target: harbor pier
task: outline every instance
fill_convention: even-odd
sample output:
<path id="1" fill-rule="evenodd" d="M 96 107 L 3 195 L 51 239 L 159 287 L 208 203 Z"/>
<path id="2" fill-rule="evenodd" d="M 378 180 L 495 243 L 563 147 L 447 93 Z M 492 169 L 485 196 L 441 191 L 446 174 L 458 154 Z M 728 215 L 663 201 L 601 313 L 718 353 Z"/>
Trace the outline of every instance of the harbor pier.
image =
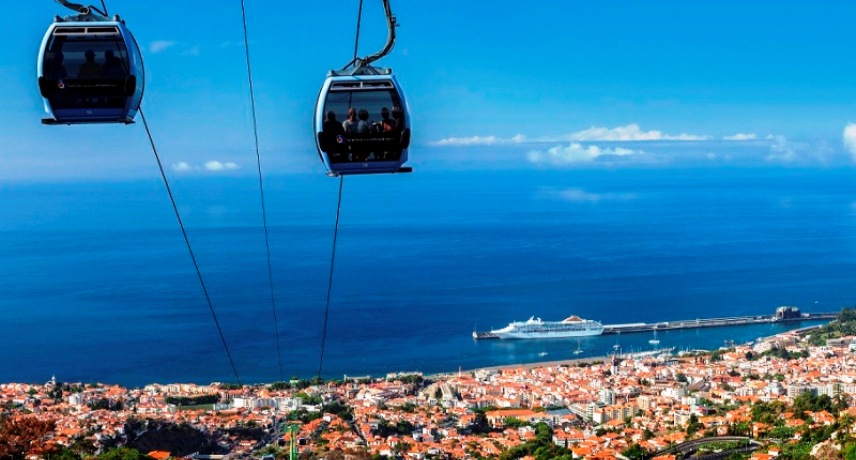
<path id="1" fill-rule="evenodd" d="M 837 318 L 839 312 L 827 313 L 801 313 L 797 307 L 784 307 L 778 307 L 774 315 L 737 316 L 731 317 L 668 321 L 649 323 L 640 322 L 636 323 L 614 324 L 604 325 L 602 335 L 640 333 L 686 329 L 767 324 L 771 323 L 833 320 Z M 475 339 L 500 339 L 497 335 L 490 332 L 476 332 L 472 333 Z"/>

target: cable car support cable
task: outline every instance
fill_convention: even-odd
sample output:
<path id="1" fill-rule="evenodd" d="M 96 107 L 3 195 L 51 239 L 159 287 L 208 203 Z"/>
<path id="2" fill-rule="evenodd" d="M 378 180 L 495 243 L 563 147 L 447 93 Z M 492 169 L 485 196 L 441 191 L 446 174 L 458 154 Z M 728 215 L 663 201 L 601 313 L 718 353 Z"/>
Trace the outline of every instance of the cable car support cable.
<path id="1" fill-rule="evenodd" d="M 243 27 L 247 72 L 249 87 L 253 127 L 255 151 L 256 155 L 260 197 L 265 242 L 270 300 L 273 313 L 279 369 L 280 381 L 284 380 L 283 366 L 276 303 L 272 270 L 272 265 L 269 233 L 267 221 L 266 204 L 265 198 L 261 165 L 258 130 L 257 115 L 248 39 L 247 24 L 245 5 L 245 0 L 241 0 L 241 8 L 243 23 Z"/>
<path id="2" fill-rule="evenodd" d="M 201 273 L 201 271 L 192 248 L 189 238 L 182 220 L 174 197 L 166 175 L 148 124 L 141 106 L 139 112 L 161 175 L 163 181 L 166 187 L 167 192 L 187 247 L 191 259 L 200 283 L 201 287 L 215 323 L 218 333 L 227 355 L 233 372 L 238 384 L 243 386 L 234 361 L 221 327 L 208 291 Z"/>
<path id="3" fill-rule="evenodd" d="M 321 379 L 322 373 L 323 361 L 327 332 L 327 327 L 329 315 L 329 309 L 333 285 L 333 281 L 338 232 L 339 228 L 341 206 L 344 176 L 339 176 L 339 183 L 337 205 L 336 216 L 334 230 L 332 249 L 326 301 L 323 326 L 322 335 L 321 351 L 319 359 L 318 378 Z"/>
<path id="4" fill-rule="evenodd" d="M 360 8 L 357 23 L 356 35 L 354 53 L 354 58 L 344 67 L 339 72 L 350 70 L 356 71 L 362 69 L 369 68 L 372 63 L 384 57 L 390 53 L 395 46 L 397 20 L 391 10 L 389 0 L 382 0 L 388 28 L 388 35 L 387 40 L 383 48 L 375 54 L 363 58 L 359 58 L 357 49 L 359 40 L 361 16 L 363 0 L 360 0 Z"/>
<path id="5" fill-rule="evenodd" d="M 336 216 L 335 221 L 330 264 L 330 269 L 328 279 L 328 284 L 322 333 L 322 338 L 317 377 L 321 380 L 323 365 L 323 360 L 325 348 L 327 331 L 327 327 L 329 316 L 329 309 L 332 293 L 336 250 L 342 200 L 342 195 L 344 180 L 344 176 L 340 174 L 339 181 Z M 357 18 L 357 24 L 355 36 L 354 55 L 354 60 L 351 62 L 356 62 L 358 58 L 358 48 L 363 4 L 363 0 L 360 0 Z M 388 1 L 384 0 L 385 4 Z"/>

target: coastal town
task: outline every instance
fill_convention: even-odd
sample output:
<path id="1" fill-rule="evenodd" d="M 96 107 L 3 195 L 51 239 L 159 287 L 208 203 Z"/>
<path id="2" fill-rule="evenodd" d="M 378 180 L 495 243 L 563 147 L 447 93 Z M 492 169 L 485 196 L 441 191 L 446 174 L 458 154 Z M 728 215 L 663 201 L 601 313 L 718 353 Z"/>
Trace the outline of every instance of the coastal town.
<path id="1" fill-rule="evenodd" d="M 46 424 L 38 439 L 23 448 L 26 458 L 51 458 L 51 452 L 66 452 L 69 458 L 91 458 L 112 448 L 132 448 L 153 459 L 184 458 L 213 459 L 261 458 L 266 455 L 281 458 L 400 458 L 419 459 L 544 458 L 525 451 L 528 444 L 545 439 L 566 458 L 607 460 L 651 458 L 676 459 L 669 449 L 695 439 L 737 435 L 755 443 L 740 459 L 800 458 L 791 446 L 802 445 L 806 455 L 843 458 L 842 443 L 856 432 L 856 408 L 849 407 L 856 396 L 856 343 L 852 334 L 819 340 L 810 332 L 785 333 L 726 349 L 675 355 L 671 353 L 621 354 L 595 359 L 487 369 L 430 376 L 411 373 L 330 382 L 297 380 L 257 386 L 176 384 L 155 384 L 133 389 L 104 384 L 62 383 L 56 377 L 42 384 L 0 383 L 0 406 L 5 424 L 0 428 L 0 458 L 4 458 L 2 434 L 12 421 L 37 420 Z M 186 434 L 179 442 L 157 433 Z M 825 430 L 828 436 L 814 437 L 812 430 Z"/>

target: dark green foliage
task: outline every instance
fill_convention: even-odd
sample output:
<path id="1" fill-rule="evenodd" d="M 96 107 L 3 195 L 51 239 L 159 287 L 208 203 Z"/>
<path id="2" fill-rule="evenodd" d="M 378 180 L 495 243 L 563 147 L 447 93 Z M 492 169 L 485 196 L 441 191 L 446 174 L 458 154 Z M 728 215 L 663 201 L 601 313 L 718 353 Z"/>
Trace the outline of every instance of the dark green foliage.
<path id="1" fill-rule="evenodd" d="M 97 456 L 97 460 L 151 460 L 148 456 L 133 448 L 120 447 L 118 448 L 110 449 Z"/>
<path id="2" fill-rule="evenodd" d="M 807 460 L 811 459 L 810 452 L 813 444 L 805 442 L 800 442 L 795 444 L 789 443 L 785 443 L 782 447 L 782 452 L 779 458 L 783 460 Z"/>
<path id="3" fill-rule="evenodd" d="M 405 436 L 409 435 L 417 429 L 413 424 L 407 421 L 400 421 L 393 425 L 385 420 L 381 420 L 377 429 L 373 430 L 373 433 L 378 436 L 387 437 L 395 434 Z"/>
<path id="4" fill-rule="evenodd" d="M 122 411 L 124 409 L 124 405 L 122 401 L 113 401 L 107 398 L 100 398 L 95 401 L 88 404 L 88 408 L 89 407 L 94 410 Z"/>
<path id="5" fill-rule="evenodd" d="M 782 425 L 774 428 L 767 434 L 767 437 L 775 439 L 784 440 L 791 439 L 797 431 L 793 428 Z"/>
<path id="6" fill-rule="evenodd" d="M 485 412 L 480 411 L 475 413 L 475 419 L 472 425 L 471 424 L 471 429 L 474 434 L 482 434 L 490 432 L 491 428 L 487 419 Z"/>
<path id="7" fill-rule="evenodd" d="M 401 383 L 421 385 L 424 380 L 423 376 L 416 374 L 412 374 L 396 378 L 396 380 L 403 382 Z"/>
<path id="8" fill-rule="evenodd" d="M 353 413 L 350 407 L 338 401 L 334 401 L 330 403 L 323 406 L 322 412 L 327 413 L 332 413 L 336 415 L 344 420 L 349 421 L 353 419 Z"/>
<path id="9" fill-rule="evenodd" d="M 837 413 L 831 398 L 827 395 L 822 395 L 816 396 L 808 392 L 799 395 L 794 400 L 793 407 L 796 412 L 810 411 L 815 412 L 824 410 L 834 414 Z"/>
<path id="10" fill-rule="evenodd" d="M 186 424 L 177 425 L 170 423 L 152 420 L 129 420 L 125 425 L 124 430 L 127 438 L 124 446 L 144 452 L 149 452 L 154 450 L 169 451 L 175 456 L 188 455 L 195 452 L 202 454 L 218 454 L 225 453 L 217 444 L 216 439 L 211 435 L 206 434 Z"/>
<path id="11" fill-rule="evenodd" d="M 638 443 L 632 443 L 627 449 L 622 452 L 621 451 L 622 455 L 633 460 L 637 460 L 645 458 L 646 452 Z"/>
<path id="12" fill-rule="evenodd" d="M 553 434 L 551 428 L 544 423 L 539 423 L 535 426 L 536 432 L 536 438 L 506 451 L 500 457 L 501 460 L 506 460 L 519 459 L 528 455 L 532 455 L 538 460 L 570 460 L 573 458 L 570 450 L 556 445 L 552 441 Z"/>
<path id="13" fill-rule="evenodd" d="M 856 460 L 856 442 L 851 442 L 844 445 L 841 451 L 842 457 L 843 455 L 844 460 Z"/>
<path id="14" fill-rule="evenodd" d="M 780 425 L 784 423 L 781 415 L 788 410 L 788 406 L 784 403 L 779 401 L 772 401 L 770 402 L 753 404 L 752 411 L 752 421 L 763 423 L 770 425 Z"/>
<path id="15" fill-rule="evenodd" d="M 47 460 L 80 460 L 82 459 L 81 455 L 69 448 L 61 446 L 59 448 L 45 454 L 44 459 Z"/>
<path id="16" fill-rule="evenodd" d="M 843 308 L 839 313 L 837 319 L 824 326 L 817 329 L 811 332 L 810 344 L 815 345 L 824 345 L 827 339 L 851 335 L 856 335 L 856 308 Z"/>
<path id="17" fill-rule="evenodd" d="M 285 390 L 289 390 L 293 386 L 288 382 L 282 381 L 278 381 L 280 382 L 275 382 L 269 385 L 268 388 L 273 391 Z"/>
<path id="18" fill-rule="evenodd" d="M 321 397 L 317 395 L 311 396 L 304 392 L 300 392 L 294 396 L 302 400 L 303 404 L 310 405 L 319 405 L 323 402 Z"/>
<path id="19" fill-rule="evenodd" d="M 310 412 L 305 409 L 300 409 L 288 413 L 287 420 L 291 421 L 298 420 L 304 423 L 308 423 L 314 420 L 321 418 L 324 415 L 320 412 Z"/>
<path id="20" fill-rule="evenodd" d="M 688 423 L 687 427 L 686 432 L 688 436 L 692 436 L 699 430 L 704 426 L 700 423 L 696 414 L 691 414 Z"/>
<path id="21" fill-rule="evenodd" d="M 213 404 L 219 402 L 220 396 L 216 394 L 211 395 L 205 395 L 193 397 L 169 397 L 165 398 L 166 403 L 181 406 L 192 406 L 209 404 Z"/>
<path id="22" fill-rule="evenodd" d="M 508 417 L 503 420 L 503 425 L 508 428 L 517 428 L 528 425 L 528 423 L 514 417 Z"/>

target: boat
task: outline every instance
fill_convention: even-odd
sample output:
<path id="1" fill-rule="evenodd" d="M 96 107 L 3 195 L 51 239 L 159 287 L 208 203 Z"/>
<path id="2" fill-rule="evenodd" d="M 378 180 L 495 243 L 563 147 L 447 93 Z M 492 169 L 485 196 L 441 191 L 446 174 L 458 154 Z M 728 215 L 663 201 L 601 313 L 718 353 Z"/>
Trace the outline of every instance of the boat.
<path id="1" fill-rule="evenodd" d="M 581 347 L 581 343 L 579 339 L 578 340 L 578 345 L 577 349 L 573 351 L 574 356 L 575 355 L 583 353 L 583 349 Z"/>
<path id="2" fill-rule="evenodd" d="M 529 339 L 595 336 L 600 335 L 603 331 L 603 325 L 597 321 L 583 319 L 577 316 L 572 316 L 560 321 L 545 321 L 534 316 L 525 321 L 512 322 L 503 328 L 489 331 L 490 335 L 502 339 Z"/>
<path id="3" fill-rule="evenodd" d="M 659 345 L 660 341 L 657 337 L 657 330 L 655 327 L 653 330 L 653 338 L 648 341 L 649 344 L 654 345 Z"/>

